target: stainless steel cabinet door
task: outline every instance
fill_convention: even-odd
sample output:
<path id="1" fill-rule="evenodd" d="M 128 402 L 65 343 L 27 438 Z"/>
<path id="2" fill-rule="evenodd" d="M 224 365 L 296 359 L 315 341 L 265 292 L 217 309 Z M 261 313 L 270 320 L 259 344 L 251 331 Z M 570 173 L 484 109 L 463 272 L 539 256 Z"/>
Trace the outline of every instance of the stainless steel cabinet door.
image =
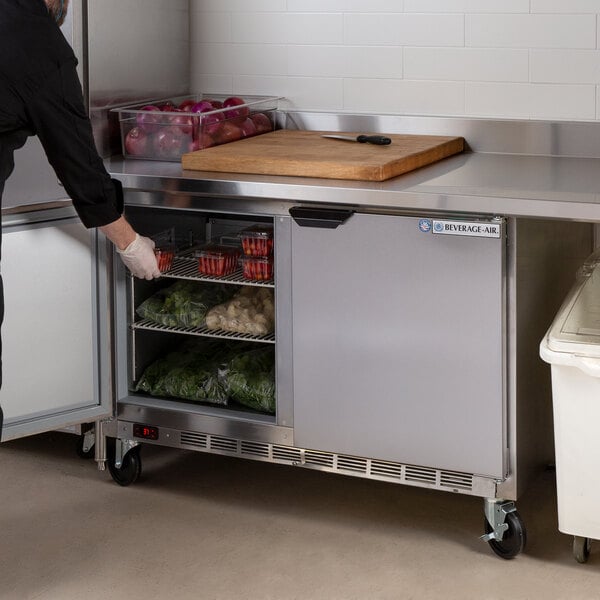
<path id="1" fill-rule="evenodd" d="M 420 231 L 419 218 L 356 214 L 334 230 L 292 225 L 292 258 L 294 439 L 297 446 L 497 477 L 504 476 L 505 432 L 504 318 L 504 239 L 429 234 Z"/>
<path id="2" fill-rule="evenodd" d="M 5 419 L 2 441 L 91 421 L 111 413 L 107 380 L 107 339 L 97 327 L 96 308 L 102 302 L 97 293 L 95 261 L 95 233 L 86 230 L 77 219 L 71 219 L 22 225 L 11 225 L 9 220 L 4 223 L 2 245 L 2 273 L 5 291 L 5 319 L 2 327 L 3 377 L 0 399 Z"/>

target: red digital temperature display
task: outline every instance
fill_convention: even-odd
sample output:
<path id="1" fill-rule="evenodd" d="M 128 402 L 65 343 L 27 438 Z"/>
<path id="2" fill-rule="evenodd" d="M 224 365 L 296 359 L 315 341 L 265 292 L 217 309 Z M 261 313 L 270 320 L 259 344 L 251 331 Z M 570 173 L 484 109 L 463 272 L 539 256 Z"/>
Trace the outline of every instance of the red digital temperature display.
<path id="1" fill-rule="evenodd" d="M 138 424 L 133 424 L 133 433 L 134 437 L 150 440 L 158 440 L 159 436 L 159 432 L 158 428 L 146 425 Z"/>

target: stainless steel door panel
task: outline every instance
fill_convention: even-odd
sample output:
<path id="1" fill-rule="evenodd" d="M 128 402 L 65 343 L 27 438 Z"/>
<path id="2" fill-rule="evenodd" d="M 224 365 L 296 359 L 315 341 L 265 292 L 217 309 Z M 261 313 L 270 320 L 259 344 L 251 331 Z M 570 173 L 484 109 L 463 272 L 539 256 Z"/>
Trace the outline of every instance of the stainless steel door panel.
<path id="1" fill-rule="evenodd" d="M 3 381 L 0 398 L 5 417 L 2 441 L 87 422 L 113 413 L 109 385 L 109 332 L 99 327 L 96 320 L 97 313 L 108 314 L 108 299 L 98 293 L 98 279 L 105 266 L 103 256 L 96 269 L 96 259 L 99 254 L 96 232 L 87 231 L 76 218 L 58 218 L 64 209 L 44 212 L 49 219 L 53 212 L 57 220 L 35 222 L 36 213 L 31 213 L 31 223 L 24 223 L 25 215 L 12 215 L 4 219 L 2 270 L 5 289 L 5 319 L 2 327 L 3 349 Z"/>
<path id="2" fill-rule="evenodd" d="M 503 270 L 505 240 L 424 233 L 419 230 L 419 218 L 356 214 L 334 230 L 292 225 L 292 252 L 294 439 L 297 446 L 499 477 L 504 476 L 505 426 L 503 324 L 504 295 Z"/>

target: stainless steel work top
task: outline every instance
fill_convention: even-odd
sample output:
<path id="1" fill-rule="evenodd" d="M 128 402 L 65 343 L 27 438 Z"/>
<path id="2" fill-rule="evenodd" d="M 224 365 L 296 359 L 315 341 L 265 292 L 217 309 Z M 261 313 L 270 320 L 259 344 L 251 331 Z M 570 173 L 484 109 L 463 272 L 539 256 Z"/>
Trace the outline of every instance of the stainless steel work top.
<path id="1" fill-rule="evenodd" d="M 278 112 L 278 126 L 293 129 L 464 136 L 467 152 L 384 182 L 363 182 L 296 177 L 267 176 L 183 171 L 178 163 L 114 159 L 108 162 L 109 171 L 129 188 L 158 193 L 138 194 L 136 202 L 200 208 L 220 202 L 233 212 L 237 208 L 279 214 L 288 210 L 290 203 L 312 203 L 353 205 L 369 211 L 435 211 L 592 221 L 600 221 L 600 123 L 503 120 L 289 111 Z"/>
<path id="2" fill-rule="evenodd" d="M 187 195 L 190 207 L 201 208 L 203 197 L 224 197 L 299 203 L 341 204 L 381 210 L 418 210 L 488 214 L 523 217 L 544 217 L 561 219 L 593 221 L 600 220 L 600 159 L 466 152 L 410 173 L 382 182 L 364 182 L 308 178 L 183 171 L 178 163 L 114 159 L 108 161 L 107 166 L 112 175 L 122 181 L 125 188 L 154 192 L 166 192 Z"/>

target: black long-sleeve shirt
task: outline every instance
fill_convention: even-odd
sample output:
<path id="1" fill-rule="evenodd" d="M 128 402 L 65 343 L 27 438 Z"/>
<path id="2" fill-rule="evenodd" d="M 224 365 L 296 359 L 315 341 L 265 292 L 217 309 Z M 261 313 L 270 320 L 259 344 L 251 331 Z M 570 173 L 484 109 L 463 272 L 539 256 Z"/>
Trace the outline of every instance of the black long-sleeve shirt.
<path id="1" fill-rule="evenodd" d="M 89 120 L 86 113 L 81 87 L 76 71 L 77 59 L 42 0 L 0 0 L 0 197 L 5 181 L 13 167 L 13 151 L 24 144 L 27 135 L 38 135 L 49 161 L 70 198 L 81 220 L 86 227 L 95 227 L 107 224 L 119 218 L 122 211 L 122 192 L 119 184 L 110 178 L 96 149 Z"/>

